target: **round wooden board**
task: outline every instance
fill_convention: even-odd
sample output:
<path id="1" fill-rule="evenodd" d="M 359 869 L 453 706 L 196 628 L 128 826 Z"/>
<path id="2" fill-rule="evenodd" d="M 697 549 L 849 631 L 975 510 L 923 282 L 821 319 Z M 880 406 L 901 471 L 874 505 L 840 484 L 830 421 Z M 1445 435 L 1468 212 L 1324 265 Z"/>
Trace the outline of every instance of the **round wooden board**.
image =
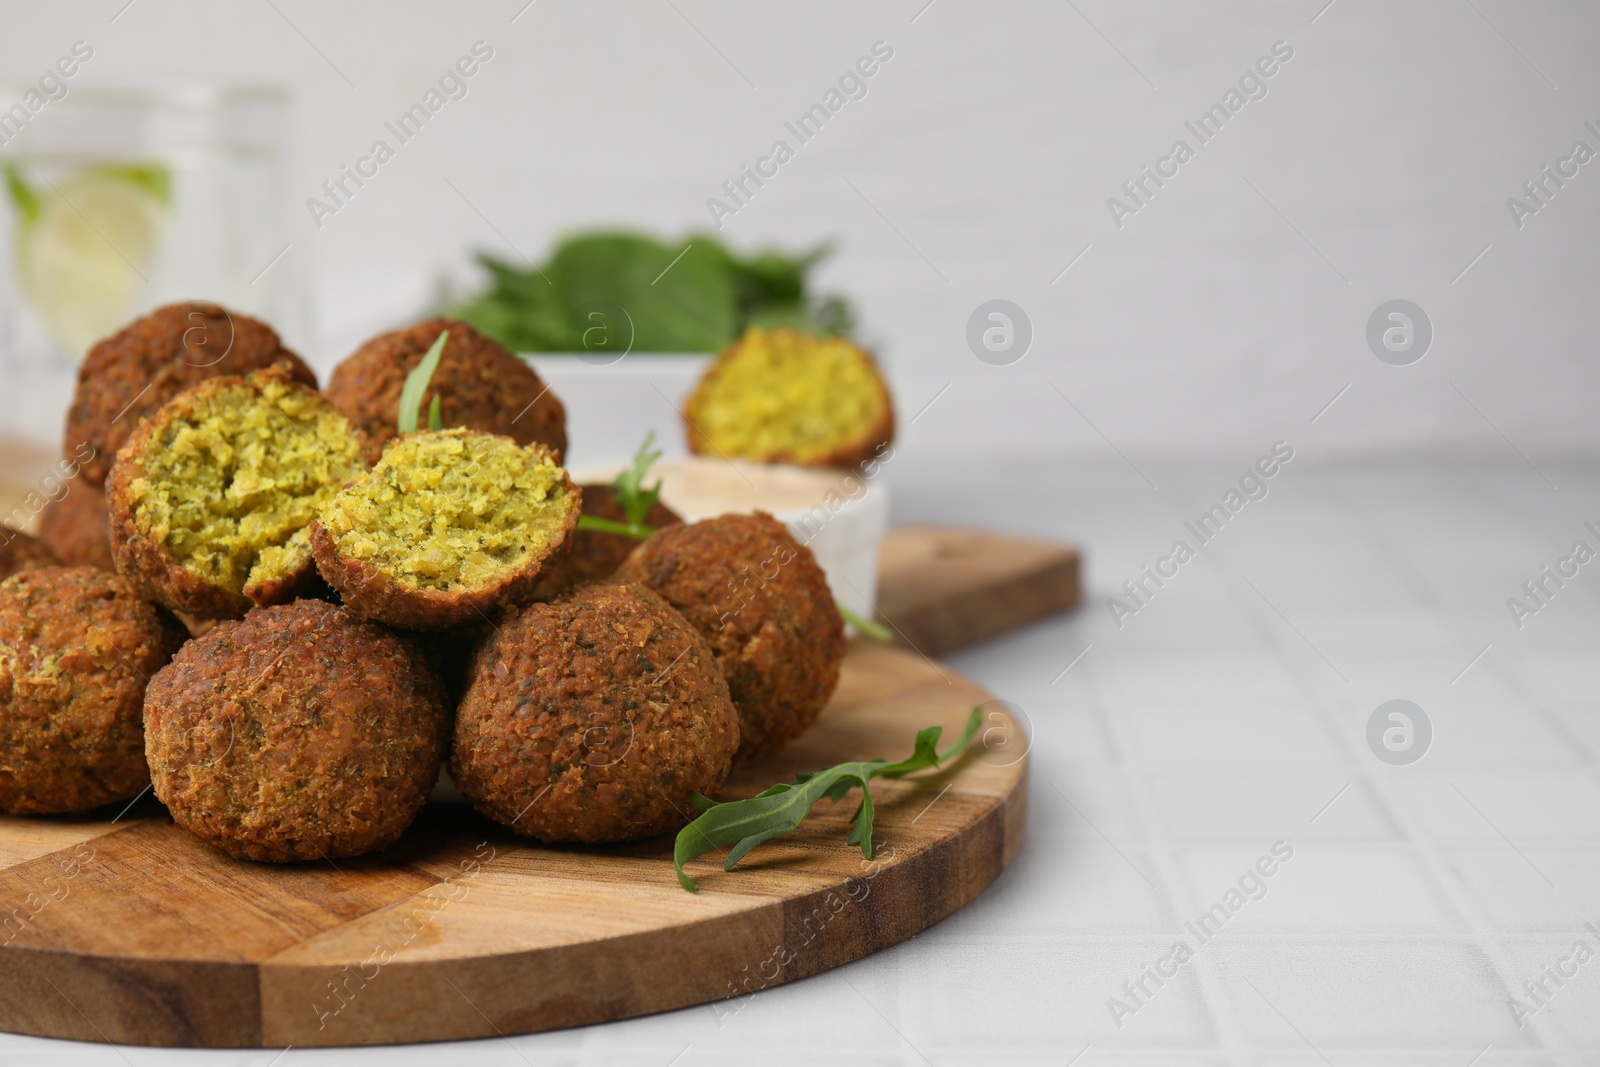
<path id="1" fill-rule="evenodd" d="M 383 855 L 309 865 L 271 866 L 228 859 L 181 832 L 148 797 L 119 819 L 0 819 L 0 1029 L 56 1037 L 150 1045 L 233 1047 L 363 1045 L 497 1036 L 601 1022 L 733 998 L 843 964 L 911 937 L 973 899 L 1011 860 L 1024 834 L 1027 762 L 1020 727 L 976 685 L 916 654 L 857 641 L 851 650 L 836 697 L 807 737 L 731 779 L 726 797 L 747 796 L 796 773 L 852 759 L 906 756 L 917 729 L 939 723 L 951 737 L 975 704 L 985 704 L 987 740 L 959 761 L 921 780 L 875 782 L 877 851 L 872 862 L 844 842 L 855 799 L 821 805 L 798 832 L 760 847 L 728 874 L 715 853 L 688 867 L 701 892 L 683 892 L 673 876 L 670 838 L 621 847 L 563 849 L 533 846 L 457 805 L 430 805 L 402 841 Z M 737 1011 L 743 1001 L 731 1000 L 713 1010 Z"/>

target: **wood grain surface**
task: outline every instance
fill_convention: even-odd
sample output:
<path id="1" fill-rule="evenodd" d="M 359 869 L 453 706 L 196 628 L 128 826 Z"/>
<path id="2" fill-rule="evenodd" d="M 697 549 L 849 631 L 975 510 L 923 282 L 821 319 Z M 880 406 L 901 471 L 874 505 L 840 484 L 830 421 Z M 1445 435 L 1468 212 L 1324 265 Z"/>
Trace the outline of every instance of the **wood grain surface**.
<path id="1" fill-rule="evenodd" d="M 0 819 L 0 1028 L 31 1034 L 149 1045 L 265 1047 L 375 1044 L 494 1036 L 600 1022 L 709 1002 L 719 1014 L 742 1011 L 748 994 L 846 963 L 914 935 L 971 900 L 1000 873 L 1020 845 L 1025 820 L 1026 744 L 1003 708 L 973 684 L 915 653 L 857 641 L 847 658 L 841 688 L 815 728 L 796 744 L 735 776 L 727 795 L 743 797 L 796 773 L 849 759 L 907 754 L 916 729 L 936 723 L 956 731 L 974 705 L 985 704 L 987 744 L 927 778 L 875 782 L 877 855 L 870 861 L 844 842 L 854 800 L 823 804 L 799 832 L 760 847 L 729 873 L 714 854 L 689 865 L 702 890 L 691 896 L 673 878 L 670 839 L 602 848 L 550 848 L 519 840 L 460 805 L 431 805 L 403 840 L 384 855 L 281 867 L 231 860 L 188 837 L 150 798 L 96 818 Z"/>
<path id="2" fill-rule="evenodd" d="M 702 892 L 685 893 L 673 878 L 670 838 L 626 846 L 552 849 L 521 840 L 460 805 L 430 805 L 403 839 L 382 856 L 279 867 L 229 859 L 180 831 L 148 795 L 125 810 L 55 818 L 0 817 L 0 1029 L 50 1036 L 162 1046 L 257 1047 L 362 1045 L 494 1036 L 595 1023 L 704 1003 L 719 1016 L 740 1012 L 751 993 L 835 967 L 911 937 L 973 899 L 1010 861 L 1022 839 L 1026 813 L 1026 740 L 1002 704 L 930 657 L 992 636 L 1076 601 L 1077 553 L 1063 546 L 951 528 L 915 527 L 893 530 L 882 548 L 879 608 L 908 649 L 853 642 L 836 696 L 810 734 L 731 779 L 726 796 L 747 796 L 796 773 L 851 759 L 905 756 L 917 729 L 936 723 L 957 731 L 974 705 L 985 705 L 984 742 L 960 762 L 919 780 L 875 782 L 877 854 L 870 861 L 845 843 L 854 800 L 822 805 L 797 833 L 762 846 L 727 873 L 715 853 L 689 865 Z M 26 490 L 30 458 L 11 453 L 0 482 L 0 503 L 8 507 Z"/>
<path id="3" fill-rule="evenodd" d="M 898 643 L 929 656 L 940 656 L 1074 607 L 1080 599 L 1080 554 L 1073 546 L 974 529 L 941 526 L 907 526 L 891 529 L 881 545 L 877 615 L 894 630 Z"/>

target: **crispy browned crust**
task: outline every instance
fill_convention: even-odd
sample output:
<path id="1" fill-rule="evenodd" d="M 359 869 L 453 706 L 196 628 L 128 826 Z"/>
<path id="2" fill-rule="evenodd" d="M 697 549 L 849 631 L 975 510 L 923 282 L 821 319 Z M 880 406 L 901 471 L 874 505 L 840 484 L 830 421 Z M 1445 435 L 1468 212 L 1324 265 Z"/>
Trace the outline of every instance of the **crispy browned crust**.
<path id="1" fill-rule="evenodd" d="M 98 567 L 104 570 L 114 570 L 109 528 L 110 523 L 109 510 L 103 488 L 80 478 L 69 483 L 66 494 L 46 505 L 40 515 L 39 538 L 63 563 Z"/>
<path id="2" fill-rule="evenodd" d="M 348 606 L 365 617 L 406 630 L 438 630 L 483 622 L 504 607 L 524 604 L 532 600 L 546 567 L 558 563 L 570 548 L 582 508 L 582 497 L 563 469 L 562 483 L 574 504 L 565 517 L 561 537 L 515 570 L 507 570 L 494 581 L 469 590 L 422 589 L 401 582 L 393 575 L 369 563 L 341 554 L 325 528 L 315 520 L 310 527 L 311 547 L 317 570 Z M 540 443 L 525 446 L 550 457 L 550 450 Z"/>
<path id="3" fill-rule="evenodd" d="M 248 380 L 261 381 L 271 375 L 295 384 L 299 380 L 289 365 L 279 365 L 246 377 L 214 376 L 173 399 L 159 412 L 146 419 L 120 452 L 105 487 L 109 507 L 112 553 L 117 571 L 135 583 L 145 597 L 178 612 L 201 619 L 241 618 L 253 604 L 269 605 L 288 602 L 300 594 L 315 590 L 317 568 L 309 557 L 304 566 L 272 583 L 249 583 L 239 595 L 171 561 L 161 544 L 140 531 L 128 501 L 128 486 L 143 473 L 142 458 L 150 443 L 172 419 L 191 413 L 202 399 Z"/>
<path id="4" fill-rule="evenodd" d="M 452 779 L 482 814 L 522 834 L 549 842 L 611 842 L 651 837 L 683 826 L 691 816 L 691 792 L 715 796 L 727 773 L 739 739 L 737 716 L 711 650 L 693 627 L 646 587 L 603 585 L 589 586 L 509 614 L 488 637 L 475 662 L 471 683 L 458 711 L 451 766 Z"/>
<path id="5" fill-rule="evenodd" d="M 20 571 L 42 567 L 59 565 L 60 561 L 48 546 L 27 534 L 0 523 L 0 581 Z"/>
<path id="6" fill-rule="evenodd" d="M 800 736 L 812 725 L 836 687 L 846 647 L 843 623 L 822 571 L 810 551 L 768 514 L 725 515 L 692 524 L 665 528 L 637 547 L 612 577 L 613 582 L 640 583 L 656 590 L 705 637 L 719 661 L 740 717 L 742 741 L 736 764 L 763 755 Z"/>
<path id="7" fill-rule="evenodd" d="M 567 446 L 565 408 L 525 361 L 463 322 L 434 317 L 408 328 L 373 337 L 336 367 L 324 392 L 335 407 L 367 435 L 369 464 L 377 462 L 388 442 L 397 436 L 398 405 L 407 374 L 414 369 L 443 330 L 451 333 L 438 367 L 421 401 L 424 417 L 436 395 L 440 398 L 442 426 L 467 428 L 507 436 L 524 445 L 536 443 L 549 447 L 559 463 Z"/>
<path id="8" fill-rule="evenodd" d="M 189 643 L 151 682 L 145 703 L 145 740 L 154 790 L 179 825 L 212 847 L 239 858 L 282 863 L 357 855 L 388 846 L 407 829 L 436 780 L 449 725 L 443 687 L 422 652 L 408 640 L 335 605 L 304 599 L 287 605 L 256 609 L 239 622 L 225 623 Z"/>
<path id="9" fill-rule="evenodd" d="M 874 372 L 874 383 L 884 402 L 884 414 L 879 420 L 855 438 L 841 443 L 824 456 L 802 461 L 787 450 L 779 450 L 767 455 L 738 457 L 766 463 L 784 463 L 801 466 L 841 468 L 855 470 L 878 458 L 893 441 L 896 426 L 891 398 L 885 381 L 868 353 Z M 698 427 L 698 417 L 705 391 L 720 369 L 739 356 L 741 349 L 740 341 L 736 341 L 707 367 L 681 410 L 689 449 L 694 454 L 730 458 L 717 451 Z"/>
<path id="10" fill-rule="evenodd" d="M 144 752 L 142 707 L 148 681 L 188 637 L 172 615 L 141 600 L 132 584 L 110 572 L 90 567 L 50 567 L 26 571 L 0 584 L 0 810 L 13 813 L 60 813 L 87 810 L 134 797 L 150 782 Z"/>
<path id="11" fill-rule="evenodd" d="M 67 415 L 63 455 L 70 461 L 82 463 L 81 476 L 97 485 L 105 481 L 113 459 L 146 416 L 194 385 L 218 375 L 241 375 L 287 361 L 294 379 L 314 389 L 318 386 L 313 371 L 294 353 L 283 346 L 274 330 L 258 320 L 207 302 L 188 302 L 161 307 L 92 347 L 79 370 L 75 395 Z"/>
<path id="12" fill-rule="evenodd" d="M 548 599 L 569 588 L 608 578 L 639 542 L 625 535 L 577 529 L 571 540 L 571 549 L 564 558 L 546 569 L 534 594 L 534 599 Z M 626 522 L 625 510 L 616 498 L 614 488 L 607 484 L 581 485 L 583 514 L 620 522 Z M 645 516 L 644 524 L 653 528 L 682 524 L 682 518 L 658 500 Z"/>

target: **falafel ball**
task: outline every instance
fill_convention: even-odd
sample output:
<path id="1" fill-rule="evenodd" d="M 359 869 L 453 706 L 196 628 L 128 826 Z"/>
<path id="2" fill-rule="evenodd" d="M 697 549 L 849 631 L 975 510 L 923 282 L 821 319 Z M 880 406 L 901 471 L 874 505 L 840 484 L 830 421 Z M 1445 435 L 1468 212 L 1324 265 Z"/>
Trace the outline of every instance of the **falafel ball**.
<path id="1" fill-rule="evenodd" d="M 578 528 L 573 537 L 570 550 L 566 556 L 548 569 L 534 594 L 536 599 L 548 599 L 569 588 L 608 578 L 639 542 L 625 535 Z M 582 495 L 582 514 L 616 522 L 627 522 L 627 516 L 613 486 L 608 484 L 579 485 Z M 658 500 L 645 515 L 643 525 L 655 528 L 681 524 L 683 518 Z"/>
<path id="2" fill-rule="evenodd" d="M 47 504 L 41 513 L 39 524 L 39 538 L 64 564 L 91 566 L 110 571 L 115 569 L 111 549 L 109 509 L 103 487 L 81 480 L 72 484 L 65 495 Z"/>
<path id="3" fill-rule="evenodd" d="M 659 593 L 703 634 L 716 655 L 739 713 L 742 739 L 737 763 L 759 757 L 802 735 L 813 723 L 837 686 L 846 647 L 843 623 L 825 577 L 810 550 L 794 539 L 786 527 L 764 512 L 751 515 L 728 514 L 687 525 L 664 528 L 638 546 L 612 577 L 612 582 L 645 584 Z"/>
<path id="4" fill-rule="evenodd" d="M 293 379 L 315 390 L 316 376 L 297 355 L 283 346 L 275 332 L 261 321 L 208 302 L 186 302 L 161 307 L 92 347 L 79 369 L 75 394 L 67 415 L 63 452 L 67 459 L 81 463 L 82 477 L 96 485 L 105 482 L 115 455 L 137 429 L 142 420 L 181 393 L 207 379 L 221 375 L 242 375 L 286 361 Z"/>
<path id="5" fill-rule="evenodd" d="M 15 814 L 52 814 L 87 810 L 136 797 L 149 783 L 141 708 L 150 677 L 166 664 L 188 635 L 168 613 L 142 600 L 132 583 L 112 573 L 91 567 L 48 567 L 21 572 L 0 584 L 0 810 Z"/>
<path id="6" fill-rule="evenodd" d="M 341 607 L 312 599 L 253 610 L 241 621 L 225 623 L 189 643 L 150 683 L 145 703 L 145 740 L 154 791 L 178 824 L 214 848 L 238 858 L 280 863 L 352 856 L 389 846 L 409 826 L 436 780 L 449 727 L 442 685 L 421 651 L 408 640 Z"/>
<path id="7" fill-rule="evenodd" d="M 18 572 L 34 568 L 59 565 L 60 561 L 47 545 L 30 535 L 6 525 L 0 524 L 0 581 Z"/>
<path id="8" fill-rule="evenodd" d="M 376 466 L 331 497 L 321 508 L 309 532 L 318 570 L 348 606 L 365 616 L 396 627 L 424 630 L 444 629 L 484 620 L 494 609 L 529 600 L 545 568 L 566 553 L 581 510 L 581 495 L 544 445 L 523 446 L 506 437 L 459 428 L 411 433 L 393 440 Z"/>
<path id="9" fill-rule="evenodd" d="M 690 793 L 716 795 L 740 741 L 737 716 L 711 650 L 695 629 L 657 595 L 640 586 L 591 585 L 509 615 L 489 637 L 475 661 L 471 683 L 458 711 L 450 770 L 457 787 L 481 813 L 521 834 L 547 842 L 613 842 L 649 837 L 681 827 L 693 817 Z"/>
<path id="10" fill-rule="evenodd" d="M 796 329 L 751 327 L 709 366 L 682 407 L 690 450 L 695 453 L 808 466 L 858 467 L 882 455 L 895 435 L 893 407 L 886 383 L 869 354 L 843 337 L 820 337 Z"/>
<path id="11" fill-rule="evenodd" d="M 175 398 L 148 418 L 119 454 L 107 487 L 114 558 L 119 572 L 133 579 L 148 598 L 197 618 L 238 618 L 253 604 L 282 603 L 309 589 L 315 578 L 308 527 L 319 505 L 365 469 L 360 434 L 319 394 L 298 382 L 286 364 L 244 377 L 214 377 Z"/>
<path id="12" fill-rule="evenodd" d="M 438 365 L 422 398 L 420 411 L 428 412 L 435 397 L 440 401 L 442 426 L 467 428 L 509 437 L 521 444 L 545 444 L 559 464 L 567 446 L 565 408 L 526 362 L 464 322 L 435 317 L 408 328 L 375 336 L 334 368 L 325 393 L 334 406 L 367 435 L 369 463 L 376 463 L 389 441 L 398 435 L 399 404 L 405 380 L 444 330 L 450 333 Z"/>

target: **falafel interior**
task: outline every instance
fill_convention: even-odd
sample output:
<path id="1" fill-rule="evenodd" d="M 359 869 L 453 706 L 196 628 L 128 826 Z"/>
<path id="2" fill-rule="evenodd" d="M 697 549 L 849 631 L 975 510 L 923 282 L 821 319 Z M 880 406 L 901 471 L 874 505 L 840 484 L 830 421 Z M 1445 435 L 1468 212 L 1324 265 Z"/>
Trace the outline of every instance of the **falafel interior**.
<path id="1" fill-rule="evenodd" d="M 319 519 L 340 554 L 364 562 L 408 587 L 449 591 L 476 588 L 556 547 L 566 535 L 570 513 L 580 506 L 580 498 L 547 448 L 537 445 L 524 447 L 508 438 L 463 429 L 418 432 L 394 440 L 372 471 L 332 497 L 320 510 Z"/>
<path id="2" fill-rule="evenodd" d="M 702 443 L 720 455 L 761 460 L 785 460 L 799 464 L 827 464 L 887 437 L 892 418 L 888 393 L 875 366 L 864 352 L 842 337 L 819 337 L 788 328 L 768 330 L 752 327 L 707 371 L 685 407 L 691 426 L 691 444 L 699 453 Z"/>
<path id="3" fill-rule="evenodd" d="M 191 404 L 175 404 L 137 459 L 142 468 L 129 484 L 128 505 L 140 530 L 161 544 L 174 563 L 238 595 L 248 588 L 267 586 L 306 567 L 311 559 L 308 527 L 321 503 L 365 469 L 360 435 L 318 393 L 275 374 L 263 373 L 213 389 L 204 386 Z"/>

